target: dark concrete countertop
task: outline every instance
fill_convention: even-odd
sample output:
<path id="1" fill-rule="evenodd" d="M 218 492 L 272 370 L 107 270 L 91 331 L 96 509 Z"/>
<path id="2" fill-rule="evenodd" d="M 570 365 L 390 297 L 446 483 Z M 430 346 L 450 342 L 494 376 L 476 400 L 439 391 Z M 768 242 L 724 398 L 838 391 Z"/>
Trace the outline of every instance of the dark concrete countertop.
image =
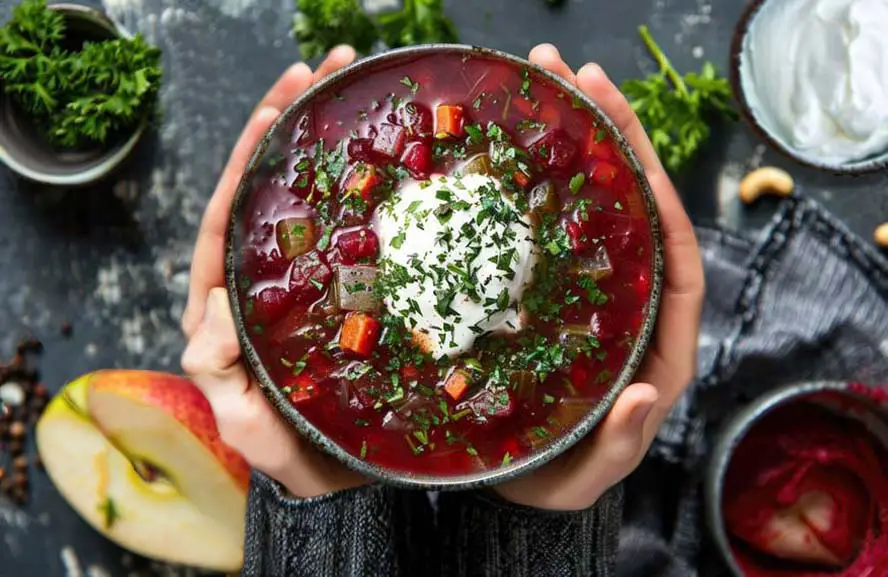
<path id="1" fill-rule="evenodd" d="M 105 0 L 103 8 L 133 31 L 139 31 L 164 49 L 166 78 L 162 96 L 164 122 L 115 180 L 85 190 L 50 190 L 20 181 L 0 168 L 0 258 L 5 265 L 0 281 L 0 358 L 12 355 L 16 339 L 29 333 L 44 341 L 46 350 L 40 362 L 44 381 L 52 391 L 79 375 L 99 368 L 122 367 L 176 371 L 184 342 L 177 327 L 187 292 L 190 256 L 200 217 L 231 147 L 257 99 L 288 65 L 300 57 L 289 35 L 294 0 Z M 703 60 L 713 60 L 724 73 L 734 24 L 744 3 L 704 0 L 567 0 L 562 8 L 550 9 L 543 0 L 444 0 L 466 43 L 493 47 L 524 56 L 539 41 L 556 43 L 571 66 L 597 60 L 616 82 L 655 70 L 637 35 L 637 25 L 646 23 L 679 70 L 698 69 Z M 698 166 L 679 183 L 685 201 L 697 223 L 716 223 L 751 232 L 769 218 L 775 205 L 767 201 L 748 209 L 736 197 L 739 178 L 759 162 L 789 168 L 803 193 L 825 204 L 857 233 L 868 238 L 877 225 L 888 218 L 888 176 L 833 177 L 797 166 L 767 148 L 742 124 L 720 128 L 699 159 Z M 35 474 L 33 502 L 19 511 L 0 501 L 0 577 L 117 576 L 132 575 L 134 559 L 103 539 L 71 511 L 42 474 Z M 15 2 L 0 0 L 0 22 L 5 22 Z M 65 339 L 59 330 L 65 320 L 73 325 L 73 334 Z M 62 560 L 76 554 L 81 574 Z"/>

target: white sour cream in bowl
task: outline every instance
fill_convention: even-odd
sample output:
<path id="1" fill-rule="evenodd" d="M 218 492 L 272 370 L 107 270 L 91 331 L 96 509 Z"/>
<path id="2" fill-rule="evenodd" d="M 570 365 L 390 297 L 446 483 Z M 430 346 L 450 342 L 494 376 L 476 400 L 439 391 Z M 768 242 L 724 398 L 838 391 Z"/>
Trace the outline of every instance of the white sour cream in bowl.
<path id="1" fill-rule="evenodd" d="M 764 2 L 751 18 L 741 47 L 739 71 L 740 84 L 748 107 L 760 126 L 789 153 L 805 162 L 826 168 L 862 168 L 881 157 L 888 157 L 888 0 L 772 0 Z"/>

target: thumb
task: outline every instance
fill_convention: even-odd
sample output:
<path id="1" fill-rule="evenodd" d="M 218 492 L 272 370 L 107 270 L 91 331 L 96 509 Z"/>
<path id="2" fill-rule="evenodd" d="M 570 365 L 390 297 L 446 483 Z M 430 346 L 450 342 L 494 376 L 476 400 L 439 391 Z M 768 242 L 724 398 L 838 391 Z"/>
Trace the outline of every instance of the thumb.
<path id="1" fill-rule="evenodd" d="M 596 492 L 602 494 L 613 485 L 622 480 L 638 466 L 647 450 L 645 439 L 645 426 L 659 398 L 658 390 L 652 385 L 647 383 L 634 383 L 625 389 L 620 395 L 609 413 L 586 447 L 587 458 L 580 458 L 585 464 L 583 478 L 594 479 L 599 485 Z"/>
<path id="2" fill-rule="evenodd" d="M 214 388 L 220 385 L 237 381 L 246 382 L 244 370 L 239 360 L 241 353 L 231 309 L 225 288 L 212 288 L 208 295 L 203 318 L 185 350 L 181 360 L 183 370 L 203 389 L 208 378 L 219 383 Z M 209 396 L 210 391 L 204 390 L 205 395 Z"/>

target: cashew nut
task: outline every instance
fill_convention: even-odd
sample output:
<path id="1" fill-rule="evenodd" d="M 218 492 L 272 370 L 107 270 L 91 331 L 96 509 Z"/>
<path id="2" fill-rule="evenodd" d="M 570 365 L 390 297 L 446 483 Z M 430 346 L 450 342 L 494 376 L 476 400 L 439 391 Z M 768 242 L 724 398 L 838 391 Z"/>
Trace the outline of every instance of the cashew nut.
<path id="1" fill-rule="evenodd" d="M 884 223 L 876 228 L 874 235 L 874 240 L 879 246 L 888 248 L 888 223 Z"/>
<path id="2" fill-rule="evenodd" d="M 775 167 L 763 167 L 755 170 L 746 175 L 740 183 L 739 195 L 742 202 L 749 204 L 755 201 L 763 194 L 771 194 L 784 197 L 790 196 L 794 188 L 794 182 L 790 174 L 783 170 Z"/>

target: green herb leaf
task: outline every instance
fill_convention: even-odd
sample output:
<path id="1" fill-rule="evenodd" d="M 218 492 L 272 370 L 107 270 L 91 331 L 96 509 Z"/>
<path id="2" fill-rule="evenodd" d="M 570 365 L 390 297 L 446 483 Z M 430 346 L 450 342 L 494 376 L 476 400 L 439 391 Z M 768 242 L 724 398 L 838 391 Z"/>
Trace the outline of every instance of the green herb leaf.
<path id="1" fill-rule="evenodd" d="M 580 190 L 584 184 L 586 179 L 585 174 L 582 172 L 575 174 L 570 180 L 569 183 L 569 187 L 572 194 L 576 195 Z"/>
<path id="2" fill-rule="evenodd" d="M 639 32 L 647 48 L 660 66 L 660 72 L 641 79 L 630 80 L 623 83 L 621 88 L 651 138 L 655 151 L 669 171 L 675 173 L 686 167 L 710 134 L 709 119 L 719 115 L 732 119 L 737 119 L 737 113 L 731 106 L 732 92 L 729 82 L 717 75 L 714 65 L 709 62 L 704 64 L 700 73 L 689 73 L 682 77 L 674 68 L 662 50 L 655 42 L 646 26 L 640 26 Z"/>
<path id="3" fill-rule="evenodd" d="M 13 10 L 13 17 L 0 31 L 0 74 L 4 91 L 11 96 L 30 114 L 51 143 L 64 148 L 80 148 L 104 144 L 123 131 L 131 131 L 154 115 L 162 75 L 160 50 L 146 43 L 141 36 L 84 43 L 79 50 L 64 44 L 66 31 L 65 20 L 60 12 L 47 10 L 45 0 L 25 0 Z"/>

